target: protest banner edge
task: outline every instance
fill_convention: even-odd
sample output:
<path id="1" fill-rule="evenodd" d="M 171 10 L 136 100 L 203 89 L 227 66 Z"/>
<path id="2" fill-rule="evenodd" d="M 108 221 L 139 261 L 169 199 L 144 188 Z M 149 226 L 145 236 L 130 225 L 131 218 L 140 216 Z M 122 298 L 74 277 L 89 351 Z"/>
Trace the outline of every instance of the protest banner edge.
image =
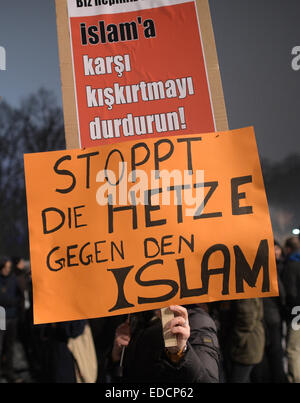
<path id="1" fill-rule="evenodd" d="M 56 10 L 57 32 L 60 67 L 61 82 L 65 131 L 66 149 L 73 149 L 80 148 L 79 130 L 78 129 L 75 93 L 74 76 L 72 60 L 71 43 L 67 5 L 67 0 L 55 0 Z"/>

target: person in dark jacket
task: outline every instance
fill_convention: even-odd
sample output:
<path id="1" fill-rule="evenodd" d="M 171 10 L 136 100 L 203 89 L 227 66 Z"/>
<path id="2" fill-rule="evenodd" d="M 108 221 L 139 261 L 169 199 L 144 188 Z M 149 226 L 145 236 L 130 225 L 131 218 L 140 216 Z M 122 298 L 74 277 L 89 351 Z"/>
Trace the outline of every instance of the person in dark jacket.
<path id="1" fill-rule="evenodd" d="M 266 341 L 264 354 L 262 362 L 255 367 L 252 373 L 252 381 L 258 383 L 286 383 L 287 379 L 285 374 L 283 362 L 284 357 L 284 353 L 282 345 L 283 333 L 283 323 L 285 319 L 285 303 L 286 295 L 284 286 L 281 277 L 283 270 L 283 252 L 279 243 L 275 241 L 275 254 L 277 270 L 277 276 L 279 295 L 278 297 L 263 298 L 264 318 L 263 318 L 265 333 L 265 337 Z"/>
<path id="2" fill-rule="evenodd" d="M 32 321 L 30 316 L 29 307 L 29 299 L 30 277 L 25 265 L 25 260 L 20 256 L 15 256 L 11 258 L 12 264 L 12 271 L 15 273 L 19 289 L 21 290 L 22 294 L 22 303 L 19 310 L 17 332 L 17 339 L 20 343 L 23 348 L 26 360 L 29 366 L 32 367 L 32 362 L 31 355 L 33 338 L 31 332 L 32 334 Z"/>
<path id="3" fill-rule="evenodd" d="M 15 375 L 13 365 L 13 357 L 17 331 L 17 324 L 19 308 L 22 303 L 22 293 L 19 287 L 15 274 L 11 269 L 11 261 L 6 257 L 0 257 L 0 305 L 5 311 L 5 320 L 6 330 L 0 329 L 0 378 L 1 376 L 1 369 L 5 363 L 5 376 L 8 382 L 22 382 L 21 378 Z"/>
<path id="4" fill-rule="evenodd" d="M 116 330 L 119 325 L 126 321 L 127 315 L 116 315 L 107 317 L 90 319 L 89 321 L 91 328 L 94 341 L 95 349 L 97 358 L 98 368 L 98 374 L 97 383 L 106 383 L 110 382 L 110 374 L 106 372 L 107 368 L 109 367 L 111 350 L 112 348 L 112 342 L 114 339 Z"/>
<path id="5" fill-rule="evenodd" d="M 20 256 L 15 256 L 11 258 L 12 264 L 12 270 L 15 274 L 20 288 L 23 292 L 24 294 L 28 292 L 29 286 L 29 281 L 30 281 L 28 273 L 25 267 L 25 260 Z M 25 301 L 25 297 L 24 295 L 24 299 Z"/>
<path id="6" fill-rule="evenodd" d="M 293 325 L 293 310 L 296 306 L 300 308 L 300 244 L 298 238 L 293 237 L 286 240 L 285 247 L 286 257 L 285 266 L 283 272 L 283 281 L 286 292 L 287 326 L 287 348 L 288 370 L 290 381 L 294 383 L 300 383 L 300 334 L 299 330 L 295 329 Z"/>
<path id="7" fill-rule="evenodd" d="M 262 299 L 256 298 L 252 298 L 250 299 L 246 299 L 236 300 L 231 302 L 231 314 L 232 312 L 231 324 L 232 324 L 229 338 L 228 349 L 231 364 L 228 381 L 230 383 L 250 383 L 250 375 L 254 367 L 262 361 L 265 344 L 265 335 L 263 323 L 263 304 Z"/>
<path id="8" fill-rule="evenodd" d="M 131 316 L 131 326 L 127 321 L 118 327 L 112 352 L 112 360 L 117 366 L 121 364 L 123 368 L 122 382 L 167 383 L 215 383 L 219 382 L 219 348 L 215 323 L 206 311 L 195 305 L 184 307 L 176 305 L 169 308 L 176 315 L 168 324 L 170 331 L 177 336 L 177 347 L 165 348 L 164 344 L 162 323 L 157 311 L 144 312 Z M 126 352 L 122 358 L 122 351 Z"/>
<path id="9" fill-rule="evenodd" d="M 41 382 L 60 383 L 76 383 L 76 375 L 74 358 L 68 347 L 69 338 L 75 338 L 82 334 L 86 324 L 86 320 L 76 320 L 78 321 L 61 322 L 44 325 L 41 326 L 43 343 L 42 366 L 43 376 L 40 380 Z"/>

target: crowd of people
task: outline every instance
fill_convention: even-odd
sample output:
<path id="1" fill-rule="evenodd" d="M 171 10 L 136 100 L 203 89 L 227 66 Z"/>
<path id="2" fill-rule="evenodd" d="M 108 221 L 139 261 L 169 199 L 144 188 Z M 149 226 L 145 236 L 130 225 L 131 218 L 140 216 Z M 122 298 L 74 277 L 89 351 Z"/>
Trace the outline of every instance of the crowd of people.
<path id="1" fill-rule="evenodd" d="M 0 257 L 0 316 L 5 313 L 5 318 L 0 319 L 0 382 L 19 383 L 26 381 L 13 365 L 16 344 L 21 346 L 32 381 L 37 383 L 86 382 L 108 383 L 113 382 L 140 382 L 155 383 L 159 382 L 226 383 L 300 383 L 300 240 L 292 236 L 282 246 L 275 242 L 275 250 L 279 293 L 278 297 L 245 299 L 169 307 L 175 317 L 162 329 L 161 310 L 102 318 L 38 325 L 33 325 L 31 272 L 21 257 Z M 164 348 L 163 329 L 177 336 L 177 346 Z"/>

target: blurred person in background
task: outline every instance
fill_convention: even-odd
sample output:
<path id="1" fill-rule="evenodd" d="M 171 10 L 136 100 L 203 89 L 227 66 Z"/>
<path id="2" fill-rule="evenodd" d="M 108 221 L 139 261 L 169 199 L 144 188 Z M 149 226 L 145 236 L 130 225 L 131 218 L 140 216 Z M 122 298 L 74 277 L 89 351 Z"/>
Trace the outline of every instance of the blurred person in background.
<path id="1" fill-rule="evenodd" d="M 94 341 L 95 349 L 97 357 L 98 370 L 98 374 L 97 383 L 105 383 L 110 382 L 110 375 L 106 371 L 109 365 L 111 349 L 112 349 L 112 343 L 114 339 L 116 330 L 119 325 L 126 321 L 127 315 L 118 315 L 114 316 L 111 316 L 99 318 L 94 318 L 89 320 Z"/>
<path id="2" fill-rule="evenodd" d="M 16 383 L 23 382 L 22 378 L 18 377 L 15 373 L 13 365 L 14 351 L 14 346 L 16 341 L 18 317 L 20 310 L 24 302 L 23 299 L 23 294 L 18 283 L 15 273 L 12 270 L 12 264 L 10 259 L 6 257 L 0 257 L 0 306 L 4 308 L 6 316 L 6 330 L 0 330 L 0 378 L 3 374 L 7 381 Z"/>
<path id="3" fill-rule="evenodd" d="M 41 332 L 41 338 L 42 342 L 41 349 L 40 362 L 41 368 L 39 382 L 46 383 L 76 383 L 76 369 L 73 355 L 72 354 L 68 347 L 68 342 L 70 338 L 75 338 L 83 334 L 86 323 L 85 319 L 76 321 L 62 322 L 41 325 L 38 326 Z"/>
<path id="4" fill-rule="evenodd" d="M 31 326 L 32 328 L 32 321 L 29 309 L 30 307 L 29 295 L 29 291 L 31 286 L 31 279 L 29 269 L 26 265 L 24 258 L 20 256 L 15 256 L 11 258 L 12 264 L 12 271 L 15 273 L 18 284 L 18 286 L 22 293 L 22 304 L 19 309 L 17 332 L 17 340 L 23 348 L 22 355 L 27 362 L 27 366 L 31 367 L 31 363 L 32 361 L 31 357 L 32 345 L 33 340 Z"/>
<path id="5" fill-rule="evenodd" d="M 252 373 L 252 381 L 259 383 L 286 383 L 287 381 L 286 375 L 284 369 L 284 352 L 282 344 L 283 334 L 283 325 L 285 318 L 285 305 L 286 295 L 284 286 L 281 278 L 284 267 L 284 261 L 283 250 L 279 243 L 275 240 L 275 255 L 277 271 L 277 276 L 279 295 L 278 297 L 262 298 L 263 306 L 263 320 L 265 332 L 265 348 L 262 362 L 255 367 Z"/>
<path id="6" fill-rule="evenodd" d="M 263 322 L 263 305 L 262 298 L 251 298 L 231 301 L 230 314 L 231 312 L 230 325 L 230 329 L 228 333 L 227 342 L 228 375 L 227 383 L 250 383 L 251 379 L 250 375 L 257 364 L 262 361 L 265 347 L 265 334 Z"/>
<path id="7" fill-rule="evenodd" d="M 300 311 L 300 243 L 298 237 L 292 237 L 287 239 L 284 246 L 284 250 L 286 257 L 282 277 L 286 292 L 286 307 L 287 329 L 287 347 L 288 373 L 290 382 L 295 383 L 300 383 L 300 332 L 293 324 L 294 316 L 292 310 L 298 306 Z"/>
<path id="8" fill-rule="evenodd" d="M 29 281 L 30 281 L 29 277 L 28 272 L 25 267 L 25 261 L 23 257 L 17 256 L 19 257 L 13 257 L 11 258 L 12 266 L 12 270 L 15 274 L 20 287 L 24 294 L 24 302 L 25 300 L 25 293 L 28 293 Z"/>

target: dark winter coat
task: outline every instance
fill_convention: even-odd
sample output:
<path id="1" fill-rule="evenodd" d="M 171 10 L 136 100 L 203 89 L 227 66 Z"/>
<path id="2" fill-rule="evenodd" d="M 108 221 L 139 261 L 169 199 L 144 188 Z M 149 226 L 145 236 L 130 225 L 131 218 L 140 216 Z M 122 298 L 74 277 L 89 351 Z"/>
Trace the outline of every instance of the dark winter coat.
<path id="1" fill-rule="evenodd" d="M 273 297 L 263 298 L 264 316 L 264 321 L 266 328 L 271 327 L 271 328 L 275 326 L 281 327 L 285 314 L 286 293 L 284 285 L 281 278 L 281 272 L 282 274 L 281 266 L 281 262 L 277 262 L 277 276 L 279 296 L 277 297 Z"/>
<path id="2" fill-rule="evenodd" d="M 251 299 L 247 299 L 232 301 L 233 316 L 232 319 L 232 327 L 230 341 L 230 357 L 233 362 L 246 365 L 254 365 L 260 363 L 263 357 L 265 342 L 265 335 L 263 321 L 263 304 L 262 299 L 255 298 Z"/>
<path id="3" fill-rule="evenodd" d="M 208 383 L 219 382 L 219 348 L 215 323 L 209 315 L 202 309 L 194 305 L 188 307 L 189 321 L 191 333 L 188 343 L 188 349 L 178 364 L 174 364 L 169 361 L 165 353 L 161 320 L 158 318 L 154 320 L 150 321 L 139 327 L 132 336 L 130 343 L 126 350 L 124 358 L 124 376 L 123 380 L 126 382 L 147 382 L 151 383 L 160 382 L 182 383 L 186 382 L 199 383 Z"/>
<path id="4" fill-rule="evenodd" d="M 44 328 L 44 332 L 43 337 L 46 341 L 44 345 L 43 360 L 46 367 L 44 370 L 48 382 L 59 383 L 76 383 L 76 378 L 74 360 L 73 356 L 67 345 L 68 341 L 70 337 L 75 338 L 83 333 L 86 322 L 85 320 L 77 320 L 79 321 L 61 322 L 51 325 L 46 325 Z"/>
<path id="5" fill-rule="evenodd" d="M 286 294 L 286 301 L 287 313 L 288 319 L 291 319 L 291 311 L 294 306 L 300 306 L 300 252 L 296 252 L 291 254 L 287 257 L 282 277 L 285 288 Z"/>
<path id="6" fill-rule="evenodd" d="M 15 274 L 12 271 L 8 276 L 4 276 L 0 273 L 0 306 L 5 308 L 6 316 L 7 319 L 17 318 L 19 311 L 20 306 L 22 303 L 22 292 L 19 287 Z"/>

